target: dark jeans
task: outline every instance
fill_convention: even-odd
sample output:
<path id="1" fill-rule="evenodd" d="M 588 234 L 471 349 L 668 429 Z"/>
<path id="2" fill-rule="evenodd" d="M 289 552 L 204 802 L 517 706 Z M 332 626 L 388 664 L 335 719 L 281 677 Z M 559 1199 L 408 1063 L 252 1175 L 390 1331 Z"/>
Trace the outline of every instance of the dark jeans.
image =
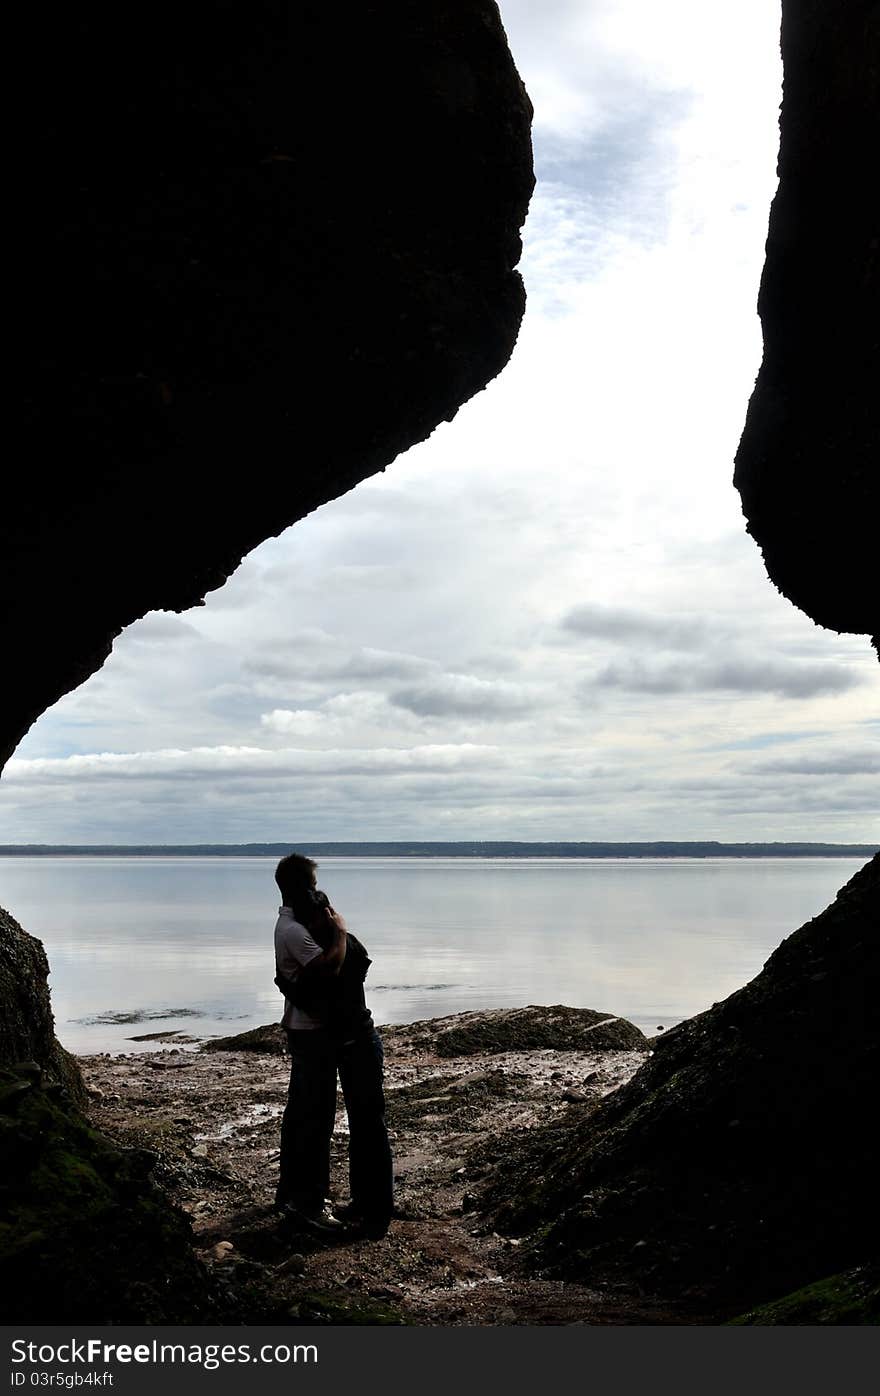
<path id="1" fill-rule="evenodd" d="M 353 1041 L 343 1044 L 323 1029 L 287 1031 L 292 1063 L 287 1106 L 282 1119 L 280 1173 L 277 1200 L 307 1211 L 321 1208 L 329 1190 L 330 1148 L 335 1116 L 337 1072 L 341 1083 L 349 1125 L 349 1171 L 351 1198 L 354 1208 L 368 1219 L 388 1221 L 393 1209 L 393 1167 L 384 1114 L 383 1073 L 383 1047 L 377 1031 L 371 1026 L 358 1032 Z"/>

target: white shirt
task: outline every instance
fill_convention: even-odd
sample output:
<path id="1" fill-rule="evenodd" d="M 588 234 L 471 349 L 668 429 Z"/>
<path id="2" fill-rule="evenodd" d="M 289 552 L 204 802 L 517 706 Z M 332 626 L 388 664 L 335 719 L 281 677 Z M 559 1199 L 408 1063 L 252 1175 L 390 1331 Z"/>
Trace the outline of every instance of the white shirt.
<path id="1" fill-rule="evenodd" d="M 307 929 L 296 920 L 290 907 L 280 906 L 274 934 L 276 972 L 295 982 L 305 966 L 322 953 L 322 947 L 316 942 Z M 284 1028 L 298 1030 L 321 1028 L 321 1021 L 295 1006 L 286 998 L 281 1024 Z"/>

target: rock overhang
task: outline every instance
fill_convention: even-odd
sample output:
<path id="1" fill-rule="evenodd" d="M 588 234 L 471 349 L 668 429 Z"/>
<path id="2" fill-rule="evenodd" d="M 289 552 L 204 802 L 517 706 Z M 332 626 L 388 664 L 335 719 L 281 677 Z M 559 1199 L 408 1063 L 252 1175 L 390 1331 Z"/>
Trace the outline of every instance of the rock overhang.
<path id="1" fill-rule="evenodd" d="M 519 234 L 533 186 L 529 101 L 510 55 L 497 6 L 489 0 L 454 5 L 398 0 L 341 9 L 316 0 L 260 0 L 183 8 L 162 1 L 140 13 L 103 4 L 31 19 L 35 116 L 27 131 L 26 241 L 20 271 L 29 302 L 22 351 L 29 385 L 24 402 L 25 458 L 7 479 L 0 559 L 8 598 L 3 657 L 16 682 L 5 689 L 0 762 L 39 713 L 101 666 L 120 630 L 151 609 L 187 609 L 224 582 L 250 549 L 380 469 L 428 434 L 501 370 L 513 349 L 524 307 Z"/>

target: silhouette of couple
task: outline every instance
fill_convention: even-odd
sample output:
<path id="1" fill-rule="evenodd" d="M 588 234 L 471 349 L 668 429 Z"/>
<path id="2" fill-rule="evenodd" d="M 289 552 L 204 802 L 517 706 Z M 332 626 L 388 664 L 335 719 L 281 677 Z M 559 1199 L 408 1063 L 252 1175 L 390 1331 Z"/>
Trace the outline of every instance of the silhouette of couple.
<path id="1" fill-rule="evenodd" d="M 281 1023 L 286 1032 L 291 1058 L 290 1086 L 282 1122 L 280 1168 L 276 1205 L 297 1228 L 326 1237 L 359 1234 L 378 1238 L 386 1233 L 393 1210 L 393 1167 L 385 1120 L 382 1043 L 364 999 L 364 981 L 370 961 L 364 948 L 317 887 L 317 863 L 294 852 L 279 861 L 275 876 L 282 900 L 274 933 L 276 983 L 286 997 Z M 336 1112 L 337 1075 L 342 1088 L 348 1120 L 350 1203 L 336 1208 L 330 1202 L 330 1148 Z"/>

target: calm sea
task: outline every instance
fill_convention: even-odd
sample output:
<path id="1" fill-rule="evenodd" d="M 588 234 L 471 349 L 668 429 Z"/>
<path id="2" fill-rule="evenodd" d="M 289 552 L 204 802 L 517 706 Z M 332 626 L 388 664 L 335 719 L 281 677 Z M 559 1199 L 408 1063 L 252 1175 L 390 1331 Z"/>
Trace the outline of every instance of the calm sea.
<path id="1" fill-rule="evenodd" d="M 823 909 L 863 862 L 859 859 L 651 860 L 324 858 L 319 882 L 374 958 L 366 986 L 376 1023 L 404 1022 L 478 1008 L 559 1003 L 594 1008 L 627 1017 L 649 1033 L 703 1010 L 751 979 L 783 937 Z M 133 1035 L 175 1029 L 198 1036 L 236 1032 L 280 1017 L 281 999 L 273 982 L 272 934 L 279 901 L 273 881 L 274 858 L 0 858 L 0 903 L 47 946 L 57 1035 L 74 1052 L 140 1050 Z"/>

